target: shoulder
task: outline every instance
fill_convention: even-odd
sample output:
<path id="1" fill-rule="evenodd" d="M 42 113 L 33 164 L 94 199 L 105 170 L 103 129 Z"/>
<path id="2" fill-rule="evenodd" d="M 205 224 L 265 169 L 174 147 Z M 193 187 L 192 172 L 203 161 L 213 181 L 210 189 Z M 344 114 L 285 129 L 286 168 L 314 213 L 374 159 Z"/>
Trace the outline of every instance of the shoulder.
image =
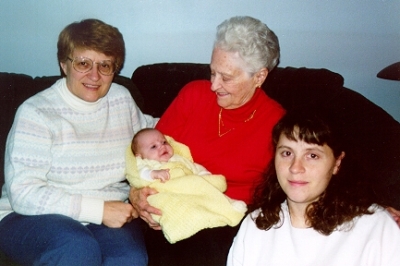
<path id="1" fill-rule="evenodd" d="M 60 105 L 61 99 L 57 90 L 62 86 L 62 82 L 65 82 L 63 78 L 58 80 L 52 86 L 37 93 L 26 100 L 18 107 L 18 112 L 16 113 L 23 112 L 32 115 L 35 110 L 42 109 L 52 108 Z"/>
<path id="2" fill-rule="evenodd" d="M 195 80 L 186 84 L 183 88 L 183 89 L 194 88 L 205 88 L 210 89 L 211 87 L 211 82 L 208 80 Z"/>
<path id="3" fill-rule="evenodd" d="M 182 95 L 186 95 L 191 94 L 189 95 L 197 94 L 199 95 L 207 93 L 208 94 L 212 94 L 211 91 L 211 82 L 207 80 L 196 80 L 188 83 L 182 88 L 179 94 Z"/>
<path id="4" fill-rule="evenodd" d="M 374 204 L 368 209 L 374 212 L 373 213 L 372 215 L 364 215 L 363 217 L 367 218 L 370 217 L 369 219 L 373 219 L 377 221 L 380 221 L 384 223 L 393 224 L 397 230 L 397 225 L 394 220 L 390 213 L 384 208 L 384 207 Z"/>
<path id="5" fill-rule="evenodd" d="M 126 108 L 130 109 L 134 105 L 134 101 L 128 89 L 121 85 L 114 83 L 112 83 L 110 88 L 105 98 L 108 102 L 112 108 L 119 110 Z"/>
<path id="6" fill-rule="evenodd" d="M 260 210 L 256 210 L 251 213 L 247 214 L 245 218 L 243 220 L 240 226 L 240 228 L 238 234 L 239 234 L 243 237 L 248 234 L 248 231 L 259 231 L 254 229 L 259 229 L 256 227 L 255 220 L 258 215 L 259 211 Z"/>
<path id="7" fill-rule="evenodd" d="M 185 108 L 187 112 L 189 110 L 200 111 L 204 111 L 204 106 L 214 102 L 213 99 L 217 96 L 211 90 L 211 82 L 207 80 L 196 80 L 188 83 L 180 90 L 173 103 L 181 108 Z"/>
<path id="8" fill-rule="evenodd" d="M 384 231 L 398 232 L 399 230 L 398 226 L 388 211 L 382 207 L 374 204 L 368 209 L 374 212 L 370 215 L 366 214 L 361 216 L 354 219 L 354 229 L 363 230 L 369 230 L 378 234 L 380 234 Z M 400 233 L 399 238 L 400 240 Z"/>
<path id="9" fill-rule="evenodd" d="M 32 104 L 39 103 L 43 101 L 45 102 L 54 100 L 54 98 L 60 98 L 57 91 L 61 89 L 64 85 L 66 81 L 65 82 L 65 78 L 60 78 L 62 79 L 57 80 L 54 84 L 47 88 L 41 91 L 27 99 L 24 103 L 28 103 Z"/>
<path id="10" fill-rule="evenodd" d="M 378 260 L 380 261 L 379 265 L 398 265 L 400 254 L 397 249 L 400 245 L 400 235 L 398 226 L 390 214 L 384 208 L 374 205 L 370 208 L 375 212 L 371 215 L 364 215 L 355 220 L 354 228 L 352 228 L 353 233 L 354 243 L 368 243 L 368 245 L 364 245 L 363 249 L 369 258 Z M 371 263 L 372 266 L 378 263 Z"/>
<path id="11" fill-rule="evenodd" d="M 131 95 L 127 88 L 123 86 L 116 83 L 112 83 L 108 93 L 108 95 L 113 97 L 114 96 L 126 96 L 131 98 Z"/>

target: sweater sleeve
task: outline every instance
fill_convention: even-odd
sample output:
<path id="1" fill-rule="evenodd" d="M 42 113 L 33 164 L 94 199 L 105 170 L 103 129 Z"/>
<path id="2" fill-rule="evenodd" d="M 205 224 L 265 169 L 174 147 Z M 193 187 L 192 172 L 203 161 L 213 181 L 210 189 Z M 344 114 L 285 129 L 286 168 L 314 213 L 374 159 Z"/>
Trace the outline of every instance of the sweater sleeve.
<path id="1" fill-rule="evenodd" d="M 78 219 L 79 221 L 84 222 L 96 224 L 101 224 L 102 222 L 104 210 L 104 201 L 100 199 L 90 198 L 82 198 L 81 206 L 81 210 Z"/>
<path id="2" fill-rule="evenodd" d="M 78 194 L 71 194 L 49 182 L 47 178 L 47 173 L 51 171 L 52 160 L 53 160 L 51 151 L 52 143 L 52 136 L 45 123 L 33 105 L 24 103 L 18 110 L 16 114 L 13 126 L 9 134 L 6 146 L 5 165 L 5 181 L 7 193 L 11 206 L 15 212 L 26 215 L 35 215 L 52 213 L 65 215 L 73 218 L 78 219 L 81 208 L 82 196 Z M 99 201 L 96 206 L 103 205 Z"/>
<path id="3" fill-rule="evenodd" d="M 147 165 L 146 164 L 142 158 L 138 157 L 136 157 L 137 165 L 137 169 L 139 173 L 140 178 L 142 179 L 150 182 L 154 181 L 151 176 L 151 171 L 154 169 L 152 169 Z"/>

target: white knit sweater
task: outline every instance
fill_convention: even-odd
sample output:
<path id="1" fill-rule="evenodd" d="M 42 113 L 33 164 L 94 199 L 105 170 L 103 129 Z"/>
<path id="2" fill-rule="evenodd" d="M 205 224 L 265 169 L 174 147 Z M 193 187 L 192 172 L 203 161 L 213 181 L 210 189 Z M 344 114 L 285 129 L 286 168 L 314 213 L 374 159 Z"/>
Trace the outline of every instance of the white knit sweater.
<path id="1" fill-rule="evenodd" d="M 60 214 L 65 215 L 84 223 L 90 223 L 101 224 L 103 215 L 104 201 L 111 200 L 125 201 L 128 197 L 129 186 L 125 181 L 125 150 L 130 143 L 134 133 L 145 127 L 154 127 L 157 120 L 142 114 L 126 88 L 113 83 L 107 95 L 96 102 L 92 103 L 86 102 L 76 97 L 67 89 L 65 79 L 60 79 L 51 87 L 35 95 L 23 103 L 19 108 L 16 114 L 14 123 L 7 139 L 5 159 L 5 183 L 0 201 L 0 220 L 13 211 L 27 215 L 52 214 Z"/>

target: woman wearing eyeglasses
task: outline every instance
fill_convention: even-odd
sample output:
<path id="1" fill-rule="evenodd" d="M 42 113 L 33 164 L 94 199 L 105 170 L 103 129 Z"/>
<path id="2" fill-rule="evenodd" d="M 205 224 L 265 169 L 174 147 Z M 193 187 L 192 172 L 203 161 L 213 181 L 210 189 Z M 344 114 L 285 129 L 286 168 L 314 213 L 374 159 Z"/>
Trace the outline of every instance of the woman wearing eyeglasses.
<path id="1" fill-rule="evenodd" d="M 16 113 L 15 120 L 7 140 L 5 160 L 5 183 L 0 201 L 0 249 L 16 262 L 25 265 L 147 265 L 147 256 L 139 222 L 138 215 L 132 205 L 127 202 L 130 185 L 124 182 L 125 150 L 129 145 L 134 133 L 145 127 L 154 127 L 156 120 L 149 116 L 142 114 L 127 89 L 112 82 L 114 75 L 122 68 L 125 55 L 125 49 L 123 37 L 117 29 L 98 20 L 89 19 L 79 22 L 70 24 L 60 33 L 58 43 L 58 60 L 64 77 L 49 88 L 35 95 L 22 104 Z"/>

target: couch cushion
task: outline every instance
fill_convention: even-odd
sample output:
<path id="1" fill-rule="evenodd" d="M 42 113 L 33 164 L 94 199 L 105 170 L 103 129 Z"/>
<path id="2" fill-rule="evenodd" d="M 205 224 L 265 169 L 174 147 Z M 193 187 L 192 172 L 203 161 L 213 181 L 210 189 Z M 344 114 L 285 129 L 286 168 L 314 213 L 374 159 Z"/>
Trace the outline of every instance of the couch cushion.
<path id="1" fill-rule="evenodd" d="M 288 67 L 284 68 L 275 68 L 268 76 L 262 87 L 270 97 L 276 100 L 286 109 L 294 108 L 299 105 L 308 104 L 322 104 L 331 100 L 329 99 L 337 96 L 340 92 L 344 83 L 344 80 L 342 76 L 326 69 L 321 69 L 299 68 Z"/>
<path id="2" fill-rule="evenodd" d="M 139 67 L 135 70 L 132 76 L 132 80 L 139 90 L 145 100 L 144 105 L 144 113 L 149 114 L 155 117 L 160 117 L 184 85 L 193 80 L 200 79 L 210 79 L 210 70 L 208 64 L 178 63 L 161 63 L 159 64 L 147 65 Z"/>

